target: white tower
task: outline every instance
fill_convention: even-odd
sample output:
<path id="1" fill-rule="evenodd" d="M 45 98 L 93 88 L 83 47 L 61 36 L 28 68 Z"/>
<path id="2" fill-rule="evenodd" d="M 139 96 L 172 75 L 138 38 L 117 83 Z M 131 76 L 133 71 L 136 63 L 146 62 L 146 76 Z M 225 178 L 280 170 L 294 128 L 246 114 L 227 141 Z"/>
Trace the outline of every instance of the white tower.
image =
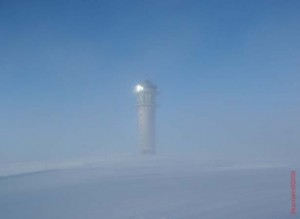
<path id="1" fill-rule="evenodd" d="M 155 115 L 156 99 L 157 87 L 150 81 L 147 80 L 142 83 L 138 84 L 135 89 L 135 92 L 137 96 L 138 116 L 138 139 L 140 152 L 143 154 L 155 154 Z"/>

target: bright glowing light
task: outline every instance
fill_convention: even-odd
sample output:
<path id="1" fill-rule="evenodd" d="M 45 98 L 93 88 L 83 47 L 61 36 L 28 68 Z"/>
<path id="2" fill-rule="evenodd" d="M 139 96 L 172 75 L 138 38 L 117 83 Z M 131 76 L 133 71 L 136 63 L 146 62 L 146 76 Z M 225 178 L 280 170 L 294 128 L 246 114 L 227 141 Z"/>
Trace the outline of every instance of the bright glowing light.
<path id="1" fill-rule="evenodd" d="M 144 88 L 140 85 L 137 85 L 136 88 L 136 92 L 144 91 L 143 90 Z"/>

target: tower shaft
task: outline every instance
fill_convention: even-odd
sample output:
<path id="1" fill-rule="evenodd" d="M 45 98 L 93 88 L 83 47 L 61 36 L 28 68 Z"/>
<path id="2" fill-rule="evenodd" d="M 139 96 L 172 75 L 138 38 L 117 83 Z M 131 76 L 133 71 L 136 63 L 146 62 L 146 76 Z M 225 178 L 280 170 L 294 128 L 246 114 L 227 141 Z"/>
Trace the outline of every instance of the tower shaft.
<path id="1" fill-rule="evenodd" d="M 142 105 L 138 107 L 138 131 L 139 137 L 138 137 L 140 152 L 144 154 L 155 154 L 155 108 L 152 106 L 145 106 Z"/>

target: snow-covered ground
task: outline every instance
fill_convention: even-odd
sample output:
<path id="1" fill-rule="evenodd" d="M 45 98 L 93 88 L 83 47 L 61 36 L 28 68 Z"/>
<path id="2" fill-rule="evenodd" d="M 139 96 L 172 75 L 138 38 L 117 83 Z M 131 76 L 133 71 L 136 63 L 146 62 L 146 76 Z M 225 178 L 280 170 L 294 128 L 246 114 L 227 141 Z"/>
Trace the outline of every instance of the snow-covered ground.
<path id="1" fill-rule="evenodd" d="M 49 166 L 35 170 L 40 172 L 15 175 L 4 174 L 0 179 L 0 218 L 7 219 L 154 219 L 217 219 L 221 218 L 240 219 L 280 219 L 292 217 L 290 213 L 291 200 L 290 196 L 290 170 L 296 168 L 282 163 L 257 161 L 253 162 L 237 162 L 221 160 L 186 159 L 173 159 L 161 157 L 127 157 L 127 158 L 96 160 L 88 160 Z"/>

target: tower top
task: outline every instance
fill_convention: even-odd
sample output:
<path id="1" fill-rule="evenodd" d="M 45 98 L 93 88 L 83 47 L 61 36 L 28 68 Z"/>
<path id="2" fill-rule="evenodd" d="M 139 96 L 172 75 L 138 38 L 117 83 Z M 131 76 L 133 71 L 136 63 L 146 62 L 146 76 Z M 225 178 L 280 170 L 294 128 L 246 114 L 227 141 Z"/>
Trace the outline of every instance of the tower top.
<path id="1" fill-rule="evenodd" d="M 147 88 L 157 89 L 157 87 L 154 83 L 149 80 L 145 80 L 144 82 L 140 83 L 140 86 Z"/>
<path id="2" fill-rule="evenodd" d="M 157 87 L 156 85 L 149 80 L 145 80 L 144 82 L 140 83 L 137 85 L 136 85 L 135 89 L 135 93 L 137 94 L 141 93 L 150 92 L 156 93 Z"/>

